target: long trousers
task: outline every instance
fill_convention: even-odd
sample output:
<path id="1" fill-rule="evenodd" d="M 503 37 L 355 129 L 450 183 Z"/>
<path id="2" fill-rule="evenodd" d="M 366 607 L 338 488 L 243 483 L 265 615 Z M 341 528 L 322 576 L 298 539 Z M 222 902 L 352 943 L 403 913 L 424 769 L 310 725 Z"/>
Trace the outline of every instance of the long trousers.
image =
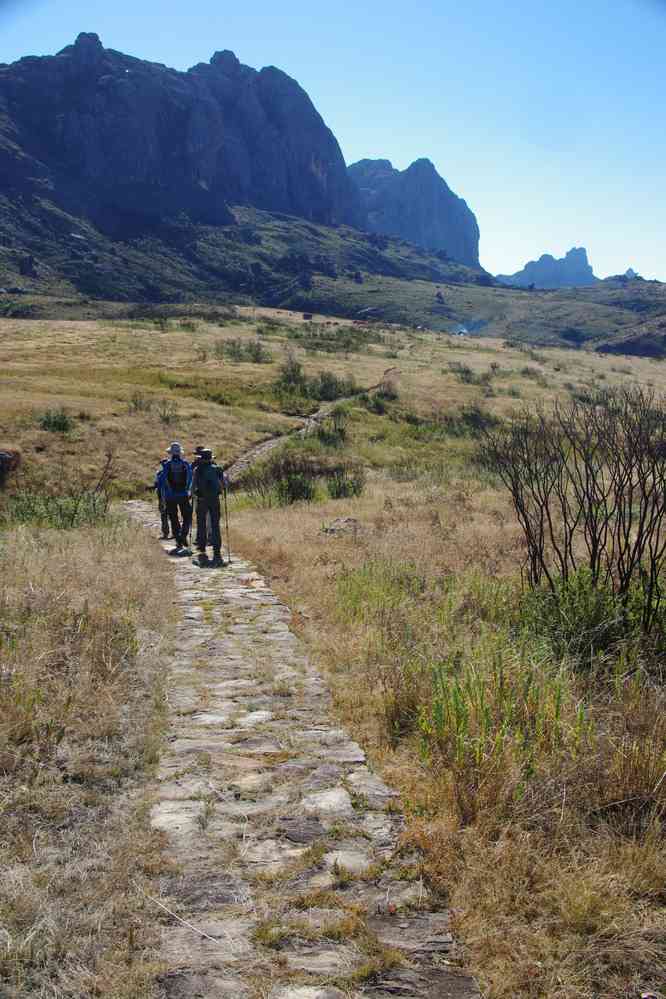
<path id="1" fill-rule="evenodd" d="M 158 492 L 158 505 L 161 521 L 162 536 L 166 537 L 170 534 L 169 524 L 169 519 L 166 507 L 166 502 L 163 496 Z"/>
<path id="2" fill-rule="evenodd" d="M 196 545 L 199 551 L 205 551 L 209 533 L 212 546 L 215 552 L 219 552 L 221 547 L 220 518 L 221 514 L 219 497 L 212 498 L 197 498 L 196 503 L 197 525 Z"/>
<path id="3" fill-rule="evenodd" d="M 166 508 L 171 526 L 172 533 L 178 546 L 186 546 L 188 536 L 190 532 L 192 520 L 192 508 L 191 503 L 188 497 L 173 499 L 166 499 Z"/>

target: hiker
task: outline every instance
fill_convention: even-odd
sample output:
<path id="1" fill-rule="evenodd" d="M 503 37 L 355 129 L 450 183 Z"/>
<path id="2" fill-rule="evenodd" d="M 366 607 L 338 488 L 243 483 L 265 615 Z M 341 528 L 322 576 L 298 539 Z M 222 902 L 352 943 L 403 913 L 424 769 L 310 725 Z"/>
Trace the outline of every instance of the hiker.
<path id="1" fill-rule="evenodd" d="M 160 468 L 156 471 L 154 483 L 151 488 L 156 492 L 161 523 L 161 540 L 167 540 L 171 537 L 169 525 L 169 521 L 163 487 L 160 481 L 160 476 L 168 462 L 166 458 L 160 461 Z"/>
<path id="2" fill-rule="evenodd" d="M 198 551 L 197 564 L 219 566 L 225 565 L 221 556 L 220 509 L 220 495 L 226 484 L 223 469 L 215 463 L 215 457 L 209 447 L 201 450 L 200 460 L 196 465 L 193 475 L 192 489 L 196 504 L 197 524 L 196 544 Z M 210 527 L 211 541 L 213 549 L 213 559 L 211 564 L 206 553 L 208 524 Z"/>
<path id="3" fill-rule="evenodd" d="M 208 518 L 200 518 L 197 509 L 197 523 L 196 528 L 195 543 L 198 550 L 205 549 L 206 545 L 212 543 L 210 524 Z M 205 448 L 204 444 L 194 447 L 195 458 L 192 463 L 192 468 L 193 482 L 197 469 L 201 463 L 201 456 Z"/>
<path id="4" fill-rule="evenodd" d="M 166 452 L 170 457 L 166 460 L 162 469 L 158 474 L 157 481 L 160 489 L 163 493 L 167 512 L 176 545 L 169 553 L 175 555 L 185 554 L 192 521 L 192 510 L 190 496 L 192 481 L 192 468 L 183 458 L 182 446 L 177 442 L 173 442 Z"/>

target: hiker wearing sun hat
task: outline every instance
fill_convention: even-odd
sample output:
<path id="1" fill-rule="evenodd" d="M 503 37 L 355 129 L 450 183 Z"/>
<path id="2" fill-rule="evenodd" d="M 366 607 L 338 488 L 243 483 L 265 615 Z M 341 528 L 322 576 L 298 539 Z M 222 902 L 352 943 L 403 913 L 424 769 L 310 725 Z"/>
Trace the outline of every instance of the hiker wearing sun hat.
<path id="1" fill-rule="evenodd" d="M 220 495 L 224 486 L 224 472 L 216 463 L 212 450 L 208 448 L 201 448 L 200 459 L 196 464 L 193 477 L 192 491 L 195 498 L 198 529 L 196 541 L 198 551 L 197 564 L 204 566 L 208 565 L 219 566 L 224 564 L 221 554 L 220 509 Z M 213 551 L 213 559 L 211 564 L 206 553 L 207 535 L 207 526 L 210 532 Z"/>
<path id="2" fill-rule="evenodd" d="M 187 542 L 192 520 L 192 510 L 190 498 L 192 479 L 192 471 L 190 465 L 184 460 L 182 447 L 179 442 L 172 442 L 167 450 L 168 458 L 157 478 L 158 485 L 162 492 L 176 545 L 170 554 L 178 555 L 187 553 Z"/>

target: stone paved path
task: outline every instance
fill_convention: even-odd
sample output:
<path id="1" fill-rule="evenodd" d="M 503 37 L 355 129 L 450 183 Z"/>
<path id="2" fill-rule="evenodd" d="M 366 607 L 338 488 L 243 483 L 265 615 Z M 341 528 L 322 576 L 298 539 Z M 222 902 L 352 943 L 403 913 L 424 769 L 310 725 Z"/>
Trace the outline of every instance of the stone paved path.
<path id="1" fill-rule="evenodd" d="M 160 767 L 151 823 L 164 832 L 176 873 L 162 879 L 160 901 L 190 926 L 173 917 L 163 932 L 164 995 L 170 999 L 346 999 L 402 997 L 406 999 L 469 999 L 480 996 L 471 978 L 456 969 L 456 948 L 449 932 L 447 911 L 437 911 L 418 875 L 418 859 L 397 850 L 403 821 L 395 793 L 370 771 L 362 749 L 332 719 L 329 692 L 289 627 L 290 613 L 246 562 L 235 558 L 231 567 L 218 570 L 196 568 L 189 559 L 173 559 L 181 618 L 168 677 L 170 732 Z M 158 534 L 160 524 L 147 503 L 127 503 L 128 512 Z"/>

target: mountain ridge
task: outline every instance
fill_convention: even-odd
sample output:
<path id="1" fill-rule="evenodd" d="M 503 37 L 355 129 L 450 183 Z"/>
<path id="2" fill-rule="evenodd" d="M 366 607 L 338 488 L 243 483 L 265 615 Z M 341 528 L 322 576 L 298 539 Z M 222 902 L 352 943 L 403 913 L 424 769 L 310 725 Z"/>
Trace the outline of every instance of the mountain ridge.
<path id="1" fill-rule="evenodd" d="M 497 274 L 496 279 L 503 284 L 518 287 L 533 287 L 543 289 L 553 289 L 569 287 L 584 287 L 593 285 L 599 280 L 594 274 L 587 257 L 587 250 L 583 247 L 572 247 L 563 258 L 556 258 L 550 254 L 543 254 L 536 260 L 529 261 L 522 270 L 512 275 Z"/>
<path id="2" fill-rule="evenodd" d="M 465 201 L 453 192 L 428 158 L 417 158 L 405 171 L 396 170 L 389 159 L 363 159 L 348 166 L 348 174 L 357 186 L 368 229 L 377 234 L 399 236 L 424 247 L 429 250 L 439 251 L 467 266 L 479 268 L 479 228 L 475 217 Z"/>

